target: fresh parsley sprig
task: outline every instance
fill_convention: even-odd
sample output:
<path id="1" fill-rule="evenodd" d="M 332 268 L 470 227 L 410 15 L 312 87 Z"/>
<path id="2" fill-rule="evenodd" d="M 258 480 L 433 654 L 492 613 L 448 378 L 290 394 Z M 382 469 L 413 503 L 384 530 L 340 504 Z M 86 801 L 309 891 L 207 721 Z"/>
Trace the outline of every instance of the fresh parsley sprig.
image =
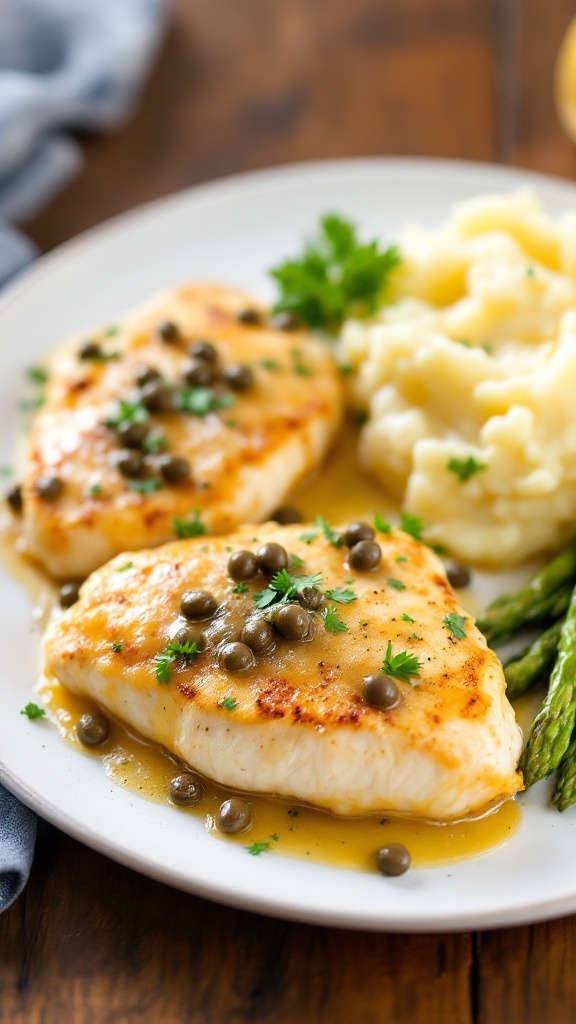
<path id="1" fill-rule="evenodd" d="M 461 616 L 455 613 L 449 613 L 443 618 L 443 622 L 457 640 L 463 640 L 466 636 L 465 624 L 467 620 L 465 616 Z"/>
<path id="2" fill-rule="evenodd" d="M 418 676 L 421 665 L 416 656 L 403 651 L 393 656 L 391 640 L 389 641 L 381 672 L 409 683 L 412 676 Z"/>
<path id="3" fill-rule="evenodd" d="M 337 609 L 333 606 L 328 606 L 322 613 L 322 617 L 324 621 L 324 625 L 326 630 L 335 634 L 349 631 L 349 627 L 340 618 Z"/>
<path id="4" fill-rule="evenodd" d="M 301 255 L 274 268 L 271 272 L 279 286 L 280 296 L 274 307 L 276 311 L 290 311 L 304 324 L 311 328 L 335 332 L 347 316 L 369 316 L 378 306 L 391 273 L 400 264 L 400 253 L 394 245 L 382 250 L 378 241 L 360 243 L 355 225 L 341 216 L 332 213 L 322 217 L 317 236 L 305 246 Z"/>
<path id="5" fill-rule="evenodd" d="M 183 643 L 175 641 L 171 641 L 161 653 L 155 656 L 154 661 L 156 665 L 155 674 L 158 683 L 165 685 L 169 683 L 171 676 L 171 667 L 174 662 L 180 660 L 186 665 L 190 664 L 200 652 L 200 648 L 196 642 L 188 640 Z"/>
<path id="6" fill-rule="evenodd" d="M 325 595 L 328 599 L 337 603 L 345 605 L 349 605 L 350 604 L 358 599 L 356 594 L 352 589 L 345 587 L 337 587 L 333 589 L 326 590 Z"/>
<path id="7" fill-rule="evenodd" d="M 451 457 L 447 464 L 447 469 L 458 477 L 461 483 L 465 483 L 469 479 L 477 473 L 487 469 L 487 465 L 479 462 L 471 455 L 464 459 L 460 459 L 456 457 Z"/>
<path id="8" fill-rule="evenodd" d="M 322 573 L 317 573 L 309 575 L 294 576 L 284 569 L 273 576 L 268 586 L 265 590 L 255 593 L 254 600 L 256 607 L 261 610 L 279 603 L 285 603 L 296 597 L 305 589 L 319 590 L 322 579 Z"/>

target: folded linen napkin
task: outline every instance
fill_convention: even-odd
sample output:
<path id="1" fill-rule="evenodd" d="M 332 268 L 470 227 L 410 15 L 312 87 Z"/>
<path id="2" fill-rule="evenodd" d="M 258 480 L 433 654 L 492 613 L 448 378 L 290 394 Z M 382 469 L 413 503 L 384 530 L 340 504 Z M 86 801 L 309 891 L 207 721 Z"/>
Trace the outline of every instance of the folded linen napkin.
<path id="1" fill-rule="evenodd" d="M 116 127 L 131 112 L 160 38 L 164 21 L 164 0 L 1 0 L 0 33 L 0 286 L 20 270 L 36 253 L 35 245 L 14 226 L 19 220 L 32 215 L 72 178 L 81 164 L 81 150 L 67 131 L 103 129 Z M 36 830 L 36 816 L 0 785 L 0 912 L 14 902 L 26 883 L 32 862 Z"/>

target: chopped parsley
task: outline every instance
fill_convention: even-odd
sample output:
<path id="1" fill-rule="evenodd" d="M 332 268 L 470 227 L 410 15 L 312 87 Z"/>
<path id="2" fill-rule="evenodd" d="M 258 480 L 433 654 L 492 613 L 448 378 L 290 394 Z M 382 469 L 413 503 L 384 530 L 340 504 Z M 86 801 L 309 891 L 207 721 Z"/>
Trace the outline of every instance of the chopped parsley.
<path id="1" fill-rule="evenodd" d="M 387 578 L 386 583 L 394 589 L 398 591 L 402 591 L 406 589 L 405 584 L 401 580 L 394 578 Z"/>
<path id="2" fill-rule="evenodd" d="M 146 454 L 155 454 L 164 451 L 168 446 L 166 435 L 160 430 L 152 431 L 144 438 L 141 445 L 142 451 Z"/>
<path id="3" fill-rule="evenodd" d="M 344 542 L 343 535 L 337 531 L 333 530 L 328 522 L 323 517 L 319 515 L 316 521 L 318 525 L 321 529 L 328 543 L 337 548 L 343 547 Z"/>
<path id="4" fill-rule="evenodd" d="M 330 600 L 340 604 L 347 605 L 357 600 L 357 596 L 354 591 L 348 588 L 338 587 L 333 589 L 325 591 L 325 595 Z"/>
<path id="5" fill-rule="evenodd" d="M 123 642 L 121 641 L 113 641 L 111 647 L 112 645 L 112 650 L 116 653 L 121 653 L 123 649 Z"/>
<path id="6" fill-rule="evenodd" d="M 403 621 L 413 624 L 415 621 L 410 615 L 406 613 L 402 613 L 401 617 Z"/>
<path id="7" fill-rule="evenodd" d="M 141 480 L 133 479 L 127 481 L 127 487 L 134 492 L 144 495 L 151 495 L 161 488 L 162 484 L 159 478 L 149 478 Z"/>
<path id="8" fill-rule="evenodd" d="M 421 541 L 422 539 L 422 531 L 424 528 L 424 524 L 423 520 L 406 512 L 402 512 L 401 515 L 399 529 L 410 535 L 415 539 Z"/>
<path id="9" fill-rule="evenodd" d="M 337 365 L 339 370 L 342 376 L 349 376 L 354 373 L 354 369 L 352 365 L 345 363 L 341 363 Z"/>
<path id="10" fill-rule="evenodd" d="M 272 848 L 272 842 L 278 842 L 280 837 L 276 832 L 270 836 L 270 841 L 256 841 L 245 847 L 248 853 L 253 856 L 257 856 L 264 852 L 269 852 Z"/>
<path id="11" fill-rule="evenodd" d="M 192 512 L 192 517 L 182 518 L 176 517 L 173 521 L 173 528 L 175 533 L 178 538 L 182 539 L 201 536 L 205 535 L 206 529 L 201 520 L 201 514 L 198 508 Z"/>
<path id="12" fill-rule="evenodd" d="M 116 414 L 105 421 L 105 425 L 114 428 L 135 423 L 141 423 L 147 421 L 149 414 L 147 409 L 143 403 L 137 401 L 133 403 L 121 397 L 118 401 L 118 405 Z"/>
<path id="13" fill-rule="evenodd" d="M 182 411 L 198 417 L 203 417 L 214 411 L 229 408 L 234 405 L 236 400 L 234 396 L 230 394 L 217 395 L 211 388 L 203 387 L 190 387 L 178 392 L 175 399 L 176 408 Z"/>
<path id="14" fill-rule="evenodd" d="M 328 607 L 322 612 L 322 616 L 326 630 L 335 634 L 341 633 L 349 630 L 348 626 L 339 618 L 338 612 L 335 607 Z"/>
<path id="15" fill-rule="evenodd" d="M 290 350 L 293 363 L 293 370 L 295 374 L 304 377 L 312 376 L 312 370 L 303 363 L 301 351 L 299 348 L 294 348 Z"/>
<path id="16" fill-rule="evenodd" d="M 110 325 L 102 332 L 104 337 L 112 337 L 116 335 L 119 331 L 119 327 L 116 325 Z"/>
<path id="17" fill-rule="evenodd" d="M 255 593 L 254 598 L 255 605 L 259 609 L 264 609 L 278 603 L 284 603 L 295 597 L 305 589 L 319 590 L 322 579 L 322 573 L 294 577 L 284 568 L 273 576 L 268 586 L 265 590 Z"/>
<path id="18" fill-rule="evenodd" d="M 248 592 L 249 588 L 245 583 L 239 582 L 232 588 L 232 592 L 235 593 L 242 594 Z"/>
<path id="19" fill-rule="evenodd" d="M 463 484 L 474 475 L 479 472 L 486 469 L 487 465 L 479 462 L 471 455 L 466 459 L 459 459 L 456 457 L 451 457 L 447 464 L 447 469 L 456 475 Z"/>
<path id="20" fill-rule="evenodd" d="M 411 640 L 422 641 L 423 637 L 414 632 L 409 635 L 408 639 Z"/>
<path id="21" fill-rule="evenodd" d="M 472 347 L 470 341 L 465 338 L 461 337 L 458 337 L 453 339 L 453 341 L 463 346 L 463 347 L 470 348 Z"/>
<path id="22" fill-rule="evenodd" d="M 259 362 L 262 368 L 270 372 L 274 372 L 281 369 L 281 364 L 274 360 L 270 359 L 263 359 Z"/>
<path id="23" fill-rule="evenodd" d="M 20 714 L 24 715 L 31 721 L 39 719 L 45 716 L 46 712 L 35 703 L 30 701 L 20 712 Z"/>
<path id="24" fill-rule="evenodd" d="M 123 572 L 124 572 L 132 568 L 134 564 L 132 560 L 127 562 L 116 571 Z"/>
<path id="25" fill-rule="evenodd" d="M 190 664 L 193 659 L 200 653 L 200 648 L 195 641 L 187 640 L 183 643 L 175 641 L 171 641 L 161 653 L 155 656 L 154 661 L 156 665 L 155 674 L 158 683 L 166 685 L 169 683 L 171 676 L 171 665 L 176 661 L 181 660 L 186 665 Z"/>
<path id="26" fill-rule="evenodd" d="M 218 702 L 218 707 L 228 710 L 233 710 L 237 707 L 238 703 L 235 697 L 230 695 L 224 698 Z"/>
<path id="27" fill-rule="evenodd" d="M 271 272 L 279 286 L 280 296 L 274 307 L 275 311 L 291 311 L 305 326 L 335 332 L 347 316 L 364 316 L 375 312 L 390 274 L 400 261 L 398 249 L 392 246 L 382 250 L 377 239 L 366 244 L 359 241 L 355 224 L 336 214 L 330 213 L 321 218 L 317 236 L 305 245 L 302 254 L 274 268 Z"/>
<path id="28" fill-rule="evenodd" d="M 120 353 L 117 351 L 113 351 L 107 352 L 95 346 L 93 350 L 90 351 L 90 354 L 82 354 L 81 359 L 93 362 L 106 363 L 120 359 Z"/>
<path id="29" fill-rule="evenodd" d="M 375 513 L 373 519 L 373 524 L 376 531 L 385 535 L 390 534 L 392 528 L 390 523 L 385 520 L 379 513 Z"/>
<path id="30" fill-rule="evenodd" d="M 443 622 L 452 633 L 456 639 L 461 640 L 465 638 L 467 634 L 464 627 L 467 620 L 465 616 L 461 616 L 455 613 L 449 613 L 444 617 Z"/>
<path id="31" fill-rule="evenodd" d="M 382 672 L 406 682 L 410 682 L 410 676 L 418 676 L 421 665 L 416 656 L 403 651 L 393 655 L 391 642 L 389 640 L 382 668 Z"/>
<path id="32" fill-rule="evenodd" d="M 35 396 L 27 398 L 22 398 L 19 403 L 19 409 L 23 412 L 33 412 L 43 407 L 46 403 L 46 399 L 44 395 L 40 394 Z"/>
<path id="33" fill-rule="evenodd" d="M 31 383 L 42 386 L 42 385 L 46 384 L 49 379 L 48 371 L 44 368 L 39 366 L 30 366 L 26 372 L 26 377 Z"/>
<path id="34" fill-rule="evenodd" d="M 526 272 L 526 277 L 530 278 L 534 278 L 536 275 L 535 268 L 530 265 L 526 266 L 525 274 Z"/>
<path id="35" fill-rule="evenodd" d="M 407 556 L 403 555 L 399 555 L 395 557 L 395 562 L 399 564 L 405 563 L 408 561 Z"/>
<path id="36" fill-rule="evenodd" d="M 310 544 L 318 537 L 318 533 L 316 531 L 312 532 L 308 532 L 300 534 L 300 538 L 305 544 Z"/>
<path id="37" fill-rule="evenodd" d="M 90 485 L 89 492 L 89 496 L 94 498 L 100 496 L 104 493 L 101 484 L 97 483 L 93 483 L 95 484 Z"/>
<path id="38" fill-rule="evenodd" d="M 290 561 L 290 568 L 301 568 L 304 564 L 304 559 L 294 553 L 290 553 L 289 557 Z"/>

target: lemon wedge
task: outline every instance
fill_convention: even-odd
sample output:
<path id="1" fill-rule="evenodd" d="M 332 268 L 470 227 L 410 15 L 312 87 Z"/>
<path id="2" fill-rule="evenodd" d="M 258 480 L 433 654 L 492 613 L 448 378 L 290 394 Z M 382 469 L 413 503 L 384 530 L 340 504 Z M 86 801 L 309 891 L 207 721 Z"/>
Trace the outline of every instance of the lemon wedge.
<path id="1" fill-rule="evenodd" d="M 576 143 L 576 18 L 574 18 L 566 31 L 559 49 L 556 61 L 554 86 L 556 110 L 560 121 L 564 129 L 572 141 Z"/>

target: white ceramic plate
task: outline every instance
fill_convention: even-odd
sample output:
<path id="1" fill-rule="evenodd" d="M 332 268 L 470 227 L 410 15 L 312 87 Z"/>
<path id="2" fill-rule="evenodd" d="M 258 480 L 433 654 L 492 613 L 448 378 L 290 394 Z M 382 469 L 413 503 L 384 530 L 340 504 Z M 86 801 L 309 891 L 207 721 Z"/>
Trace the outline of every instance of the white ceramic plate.
<path id="1" fill-rule="evenodd" d="M 525 810 L 520 830 L 506 846 L 480 858 L 441 869 L 413 870 L 396 880 L 297 861 L 273 855 L 251 859 L 242 848 L 213 840 L 196 819 L 141 799 L 109 782 L 99 763 L 68 748 L 48 723 L 29 722 L 19 711 L 31 697 L 37 673 L 39 637 L 32 628 L 30 602 L 22 588 L 6 574 L 0 574 L 0 700 L 0 778 L 16 795 L 62 829 L 100 851 L 155 878 L 200 895 L 251 910 L 328 925 L 399 931 L 432 931 L 508 925 L 576 912 L 576 812 L 561 815 L 547 803 L 548 787 L 542 783 L 521 800 Z M 121 217 L 80 237 L 37 263 L 6 295 L 0 307 L 0 464 L 10 464 L 20 420 L 16 407 L 24 370 L 64 336 L 113 319 L 154 292 L 187 279 L 217 280 L 248 288 L 265 299 L 273 297 L 266 270 L 296 250 L 321 213 L 333 210 L 349 215 L 367 232 L 391 241 L 406 218 L 432 224 L 442 220 L 453 201 L 489 190 L 507 190 L 526 184 L 534 186 L 553 215 L 576 203 L 576 186 L 546 178 L 491 166 L 418 160 L 370 159 L 302 165 L 252 174 L 193 189 Z"/>

